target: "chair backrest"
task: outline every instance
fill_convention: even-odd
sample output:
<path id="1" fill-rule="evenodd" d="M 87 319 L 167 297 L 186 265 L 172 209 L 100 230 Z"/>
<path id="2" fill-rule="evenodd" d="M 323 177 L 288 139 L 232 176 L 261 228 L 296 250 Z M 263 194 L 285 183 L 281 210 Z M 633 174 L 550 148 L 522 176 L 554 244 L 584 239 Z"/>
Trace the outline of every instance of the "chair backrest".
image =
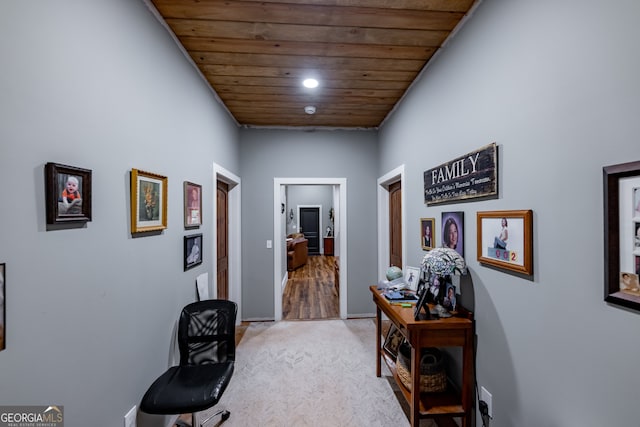
<path id="1" fill-rule="evenodd" d="M 192 303 L 184 307 L 181 313 L 178 328 L 178 343 L 180 355 L 180 365 L 195 365 L 231 361 L 235 360 L 235 326 L 237 311 L 237 303 L 226 300 L 207 300 Z"/>

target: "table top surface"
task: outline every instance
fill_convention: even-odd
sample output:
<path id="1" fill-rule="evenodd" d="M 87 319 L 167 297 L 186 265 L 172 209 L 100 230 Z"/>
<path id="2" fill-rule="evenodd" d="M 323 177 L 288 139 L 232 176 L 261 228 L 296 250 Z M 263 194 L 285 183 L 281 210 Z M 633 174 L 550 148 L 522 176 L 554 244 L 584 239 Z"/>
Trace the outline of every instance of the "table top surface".
<path id="1" fill-rule="evenodd" d="M 418 328 L 435 329 L 459 329 L 471 328 L 473 321 L 473 313 L 467 311 L 459 313 L 449 318 L 444 318 L 424 320 L 414 320 L 414 311 L 415 303 L 408 307 L 403 307 L 399 305 L 394 305 L 382 295 L 383 291 L 378 289 L 374 284 L 370 289 L 373 295 L 374 301 L 380 308 L 394 323 L 399 324 L 408 329 Z"/>

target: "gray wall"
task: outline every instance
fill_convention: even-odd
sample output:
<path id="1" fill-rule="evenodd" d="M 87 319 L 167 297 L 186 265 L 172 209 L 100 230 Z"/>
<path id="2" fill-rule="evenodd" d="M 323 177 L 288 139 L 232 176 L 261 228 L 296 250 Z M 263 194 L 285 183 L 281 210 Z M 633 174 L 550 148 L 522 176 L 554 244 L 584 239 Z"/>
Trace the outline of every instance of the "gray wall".
<path id="1" fill-rule="evenodd" d="M 375 132 L 357 131 L 319 131 L 313 132 L 282 130 L 247 129 L 241 131 L 240 138 L 241 173 L 243 188 L 242 194 L 243 280 L 243 318 L 248 319 L 274 319 L 273 304 L 273 268 L 274 260 L 273 249 L 267 249 L 265 242 L 273 239 L 273 177 L 347 178 L 347 236 L 348 273 L 347 314 L 371 313 L 371 300 L 368 287 L 371 283 L 376 283 L 376 189 L 377 141 Z"/>
<path id="2" fill-rule="evenodd" d="M 380 133 L 381 174 L 402 163 L 406 164 L 406 203 L 409 228 L 407 260 L 419 261 L 424 254 L 414 233 L 419 217 L 436 217 L 439 225 L 441 211 L 465 211 L 465 251 L 473 286 L 467 298 L 475 302 L 478 342 L 477 354 L 478 384 L 493 393 L 493 427 L 638 425 L 637 392 L 640 388 L 640 378 L 635 367 L 640 359 L 640 314 L 603 303 L 603 223 L 602 166 L 639 160 L 640 60 L 638 52 L 640 5 L 637 1 L 588 2 L 571 0 L 549 2 L 487 0 L 430 67 Z M 422 202 L 423 171 L 495 141 L 500 149 L 500 199 L 428 208 Z M 475 260 L 476 211 L 532 208 L 534 215 L 534 278 L 528 280 L 482 266 Z"/>
<path id="3" fill-rule="evenodd" d="M 203 232 L 205 243 L 212 244 L 213 162 L 238 173 L 237 127 L 142 1 L 60 1 L 52 2 L 5 1 L 0 8 L 0 94 L 0 171 L 2 207 L 0 211 L 0 261 L 7 264 L 6 350 L 0 352 L 1 404 L 64 404 L 67 426 L 121 426 L 124 414 L 139 401 L 147 387 L 168 365 L 172 328 L 181 306 L 195 299 L 195 277 L 202 272 L 213 274 L 210 251 L 205 247 L 203 265 L 183 273 L 183 235 L 193 233 L 183 230 L 182 183 L 186 179 L 203 185 L 204 224 L 197 232 Z M 45 224 L 44 163 L 57 162 L 93 170 L 93 220 L 84 227 L 48 230 Z M 168 176 L 168 229 L 155 236 L 131 238 L 129 222 L 129 172 L 132 167 Z"/>

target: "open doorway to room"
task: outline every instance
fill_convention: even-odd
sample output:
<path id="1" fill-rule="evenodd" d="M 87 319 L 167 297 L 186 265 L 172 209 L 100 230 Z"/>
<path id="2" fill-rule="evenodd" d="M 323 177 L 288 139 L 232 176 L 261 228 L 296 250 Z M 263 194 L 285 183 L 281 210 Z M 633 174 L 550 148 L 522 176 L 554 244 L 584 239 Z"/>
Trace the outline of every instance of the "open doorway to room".
<path id="1" fill-rule="evenodd" d="M 346 318 L 346 178 L 274 178 L 274 312 L 276 320 Z M 311 240 L 312 250 L 307 248 Z M 318 225 L 309 226 L 309 221 Z M 308 237 L 306 229 L 311 229 Z"/>

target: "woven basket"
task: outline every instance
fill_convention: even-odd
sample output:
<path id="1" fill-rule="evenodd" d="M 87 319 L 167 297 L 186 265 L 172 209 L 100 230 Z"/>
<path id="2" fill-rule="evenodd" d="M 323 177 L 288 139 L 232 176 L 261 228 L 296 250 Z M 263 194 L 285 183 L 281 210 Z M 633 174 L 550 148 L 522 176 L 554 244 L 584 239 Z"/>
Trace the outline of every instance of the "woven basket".
<path id="1" fill-rule="evenodd" d="M 421 373 L 420 378 L 420 392 L 441 392 L 446 390 L 447 384 L 447 378 L 444 363 L 444 359 L 442 353 L 436 348 L 423 348 L 421 357 L 420 368 Z M 405 387 L 410 391 L 412 381 L 410 369 L 411 369 L 410 346 L 402 344 L 399 349 L 396 362 L 396 369 L 398 376 Z"/>

